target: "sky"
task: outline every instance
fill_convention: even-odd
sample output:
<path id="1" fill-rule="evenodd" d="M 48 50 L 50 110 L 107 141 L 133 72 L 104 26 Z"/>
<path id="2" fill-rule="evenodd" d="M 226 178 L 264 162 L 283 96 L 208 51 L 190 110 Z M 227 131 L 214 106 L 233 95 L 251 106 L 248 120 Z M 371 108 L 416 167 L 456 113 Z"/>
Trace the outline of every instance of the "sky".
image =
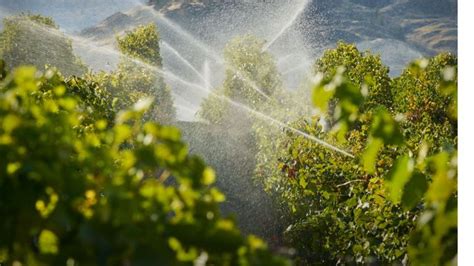
<path id="1" fill-rule="evenodd" d="M 52 17 L 61 28 L 68 32 L 77 32 L 85 28 L 95 25 L 109 16 L 119 11 L 124 11 L 134 7 L 138 4 L 147 2 L 147 0 L 0 0 L 0 18 L 10 15 L 23 12 L 37 13 Z"/>

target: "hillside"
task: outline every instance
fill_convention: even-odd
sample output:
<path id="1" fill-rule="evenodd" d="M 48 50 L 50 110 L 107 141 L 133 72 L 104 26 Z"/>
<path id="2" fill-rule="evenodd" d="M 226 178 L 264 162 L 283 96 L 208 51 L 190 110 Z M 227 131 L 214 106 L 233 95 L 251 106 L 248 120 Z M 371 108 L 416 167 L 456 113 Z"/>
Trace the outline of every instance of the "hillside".
<path id="1" fill-rule="evenodd" d="M 430 1 L 422 0 L 389 0 L 383 1 L 361 0 L 340 0 L 336 1 L 315 0 L 309 1 L 303 12 L 274 45 L 271 50 L 278 56 L 290 50 L 296 51 L 295 60 L 286 63 L 291 65 L 311 57 L 318 56 L 321 50 L 333 46 L 339 40 L 355 43 L 360 43 L 363 49 L 371 49 L 381 54 L 385 63 L 391 67 L 393 75 L 398 75 L 403 65 L 415 58 L 425 55 L 429 56 L 444 51 L 457 53 L 457 6 L 455 1 L 449 0 Z M 154 7 L 159 12 L 179 25 L 202 41 L 219 51 L 228 40 L 237 34 L 252 33 L 270 40 L 283 26 L 280 20 L 290 20 L 294 7 L 290 4 L 282 4 L 278 2 L 264 3 L 205 1 L 159 1 Z M 154 15 L 146 8 L 142 6 L 116 13 L 95 26 L 85 29 L 81 32 L 83 36 L 94 40 L 113 44 L 113 36 L 136 25 L 155 20 Z M 170 39 L 176 38 L 175 33 L 168 34 L 168 29 L 162 26 L 164 37 Z M 395 51 L 391 49 L 395 45 L 400 48 Z"/>

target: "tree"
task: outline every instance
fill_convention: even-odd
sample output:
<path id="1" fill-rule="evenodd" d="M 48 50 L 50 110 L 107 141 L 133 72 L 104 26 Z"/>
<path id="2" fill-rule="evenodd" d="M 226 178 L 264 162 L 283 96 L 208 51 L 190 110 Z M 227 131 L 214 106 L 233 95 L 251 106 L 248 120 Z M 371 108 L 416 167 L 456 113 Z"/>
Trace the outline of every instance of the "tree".
<path id="1" fill-rule="evenodd" d="M 172 122 L 175 118 L 176 111 L 173 105 L 173 100 L 170 89 L 164 81 L 162 73 L 162 59 L 160 54 L 159 39 L 159 34 L 155 24 L 148 24 L 150 25 L 140 26 L 122 36 L 117 36 L 117 42 L 122 55 L 120 61 L 116 70 L 110 73 L 102 71 L 94 74 L 88 73 L 85 77 L 88 81 L 98 83 L 101 87 L 105 87 L 116 99 L 117 108 L 121 109 L 130 107 L 137 101 L 144 97 L 151 96 L 155 99 L 152 107 L 144 115 L 145 120 L 153 120 L 167 124 Z"/>
<path id="2" fill-rule="evenodd" d="M 268 52 L 263 51 L 265 42 L 251 35 L 244 35 L 233 39 L 226 46 L 224 51 L 225 67 L 226 65 L 225 76 L 222 86 L 213 91 L 202 103 L 198 116 L 212 125 L 224 128 L 228 133 L 228 138 L 232 138 L 231 142 L 238 141 L 243 149 L 247 149 L 250 153 L 249 160 L 245 165 L 256 165 L 253 161 L 257 152 L 256 146 L 258 136 L 268 136 L 269 129 L 265 122 L 261 121 L 262 117 L 257 115 L 258 112 L 265 113 L 269 110 L 276 114 L 278 110 L 284 110 L 278 104 L 284 99 L 281 78 L 273 58 Z M 229 177 L 234 175 L 229 172 Z"/>
<path id="3" fill-rule="evenodd" d="M 303 117 L 295 121 L 292 126 L 317 138 L 351 153 L 354 159 L 331 149 L 327 149 L 315 142 L 291 131 L 287 131 L 273 142 L 277 144 L 278 164 L 273 164 L 274 170 L 269 170 L 261 177 L 266 183 L 266 188 L 275 191 L 285 209 L 289 225 L 285 233 L 286 240 L 299 251 L 295 262 L 305 265 L 315 261 L 322 264 L 349 263 L 374 263 L 389 264 L 407 262 L 423 265 L 443 265 L 455 259 L 457 252 L 457 192 L 456 147 L 457 143 L 456 102 L 457 83 L 455 58 L 449 55 L 442 55 L 410 65 L 401 77 L 393 80 L 385 76 L 386 68 L 373 58 L 367 60 L 350 45 L 340 44 L 338 48 L 326 52 L 318 62 L 318 69 L 326 72 L 318 74 L 319 81 L 313 90 L 313 100 L 320 113 L 313 117 Z M 425 111 L 417 121 L 410 118 L 411 110 Z M 333 121 L 329 126 L 321 126 L 321 119 Z"/>
<path id="4" fill-rule="evenodd" d="M 229 100 L 239 103 L 256 111 L 263 110 L 265 106 L 271 102 L 271 98 L 278 98 L 278 94 L 281 90 L 282 81 L 273 58 L 269 53 L 263 51 L 264 46 L 264 42 L 251 35 L 245 35 L 240 37 L 236 37 L 227 44 L 224 51 L 224 55 L 226 66 L 225 78 L 222 86 L 215 91 L 201 104 L 201 109 L 199 113 L 199 117 L 212 123 L 220 123 L 224 121 L 229 121 L 241 117 L 248 117 L 248 111 L 236 106 L 228 101 Z"/>
<path id="5" fill-rule="evenodd" d="M 451 78 L 457 73 L 457 57 L 447 53 L 442 53 L 429 60 L 425 59 L 414 63 L 404 71 L 400 77 L 394 79 L 392 86 L 392 93 L 397 104 L 394 107 L 394 112 L 403 114 L 405 118 L 400 124 L 404 128 L 406 138 L 410 140 L 409 146 L 415 147 L 418 143 L 424 142 L 432 148 L 438 151 L 455 149 L 457 144 L 457 97 L 455 83 L 448 87 L 444 79 Z"/>
<path id="6" fill-rule="evenodd" d="M 280 265 L 286 262 L 267 253 L 264 242 L 253 236 L 243 238 L 231 220 L 219 216 L 218 205 L 225 197 L 212 185 L 215 179 L 214 172 L 197 157 L 188 155 L 186 145 L 181 141 L 178 129 L 149 122 L 142 124 L 141 117 L 152 102 L 149 98 L 139 101 L 132 109 L 121 111 L 114 119 L 112 126 L 109 121 L 103 92 L 93 93 L 99 88 L 77 80 L 64 81 L 61 76 L 53 71 L 39 75 L 34 67 L 21 67 L 9 74 L 1 68 L 2 77 L 0 92 L 0 151 L 2 158 L 0 165 L 0 263 L 14 264 L 18 262 L 30 265 L 41 264 L 128 264 L 141 265 L 158 264 L 162 265 L 189 264 L 197 260 L 212 264 L 263 265 Z"/>
<path id="7" fill-rule="evenodd" d="M 397 105 L 395 109 L 397 113 L 402 113 L 406 119 L 402 120 L 400 124 L 409 150 L 418 155 L 416 162 L 412 162 L 416 167 L 416 171 L 408 179 L 401 195 L 401 204 L 411 206 L 418 198 L 423 197 L 423 211 L 418 220 L 416 228 L 412 231 L 408 253 L 412 264 L 437 265 L 445 265 L 456 260 L 457 254 L 457 91 L 457 57 L 447 53 L 442 53 L 428 60 L 422 60 L 415 62 L 408 67 L 399 78 L 395 79 L 393 89 Z M 419 172 L 426 176 L 427 184 L 419 176 Z M 390 184 L 397 184 L 394 179 Z"/>
<path id="8" fill-rule="evenodd" d="M 155 24 L 149 24 L 144 26 L 140 26 L 129 32 L 122 37 L 117 37 L 118 46 L 121 52 L 125 55 L 156 67 L 162 67 L 162 59 L 160 54 L 159 39 L 160 39 L 157 28 Z M 131 60 L 124 59 L 124 61 L 129 61 Z"/>
<path id="9" fill-rule="evenodd" d="M 405 212 L 397 205 L 386 200 L 383 178 L 388 172 L 390 166 L 397 154 L 390 145 L 399 144 L 401 136 L 384 106 L 366 110 L 360 87 L 350 81 L 343 71 L 339 71 L 334 78 L 323 80 L 314 90 L 314 100 L 322 115 L 311 118 L 303 118 L 295 122 L 293 126 L 315 137 L 355 155 L 352 158 L 333 149 L 325 148 L 312 140 L 289 132 L 284 139 L 279 164 L 273 180 L 278 180 L 279 191 L 284 203 L 288 204 L 288 215 L 294 220 L 285 233 L 286 240 L 300 250 L 300 262 L 304 264 L 314 260 L 324 263 L 375 263 L 387 264 L 400 263 L 404 260 L 409 239 L 408 233 L 413 227 L 413 221 L 416 213 Z M 374 172 L 369 172 L 361 161 L 366 157 L 366 143 L 370 142 L 372 131 L 379 132 L 372 124 L 383 118 L 383 132 L 388 128 L 395 128 L 389 132 L 386 149 L 381 152 Z M 327 117 L 336 122 L 332 127 L 326 128 L 319 123 L 321 117 Z M 327 113 L 332 108 L 337 111 Z M 370 98 L 368 94 L 365 99 Z"/>
<path id="10" fill-rule="evenodd" d="M 155 24 L 140 26 L 122 36 L 117 37 L 118 46 L 123 55 L 116 71 L 110 75 L 103 75 L 98 78 L 104 80 L 109 87 L 113 87 L 112 91 L 116 94 L 118 98 L 129 97 L 134 100 L 146 96 L 153 96 L 154 100 L 154 104 L 151 111 L 147 115 L 147 117 L 163 123 L 170 123 L 175 117 L 175 112 L 170 88 L 165 83 L 162 74 L 162 59 L 160 54 L 159 39 L 159 34 Z"/>
<path id="11" fill-rule="evenodd" d="M 22 65 L 32 65 L 43 70 L 46 64 L 57 68 L 66 75 L 80 75 L 86 72 L 87 68 L 74 54 L 71 42 L 65 35 L 60 32 L 58 27 L 51 18 L 38 15 L 23 15 L 14 16 L 5 18 L 3 22 L 4 25 L 3 30 L 0 34 L 0 58 L 3 58 L 10 69 Z"/>
<path id="12" fill-rule="evenodd" d="M 327 77 L 334 76 L 341 65 L 346 68 L 346 74 L 351 82 L 359 86 L 365 84 L 370 95 L 365 101 L 368 109 L 381 104 L 389 108 L 392 102 L 392 97 L 390 87 L 389 67 L 384 66 L 379 56 L 374 55 L 369 52 L 360 52 L 355 45 L 339 42 L 336 48 L 326 50 L 321 58 L 316 61 L 314 68 L 315 73 L 321 72 Z"/>

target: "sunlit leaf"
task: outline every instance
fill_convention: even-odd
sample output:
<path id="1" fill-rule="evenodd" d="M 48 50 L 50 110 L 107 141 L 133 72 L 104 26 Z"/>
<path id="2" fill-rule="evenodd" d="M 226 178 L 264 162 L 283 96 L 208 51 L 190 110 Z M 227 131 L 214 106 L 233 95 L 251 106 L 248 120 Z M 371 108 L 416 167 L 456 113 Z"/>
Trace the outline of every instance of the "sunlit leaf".
<path id="1" fill-rule="evenodd" d="M 205 185 L 210 185 L 214 183 L 215 181 L 215 173 L 213 169 L 209 167 L 207 167 L 204 171 L 203 173 L 202 182 Z"/>
<path id="2" fill-rule="evenodd" d="M 249 235 L 247 239 L 250 247 L 253 250 L 264 248 L 266 247 L 266 245 L 264 241 L 263 241 L 259 238 L 253 235 Z"/>
<path id="3" fill-rule="evenodd" d="M 374 138 L 378 138 L 382 140 L 385 144 L 392 145 L 398 145 L 403 143 L 403 136 L 400 129 L 399 125 L 386 109 L 387 108 L 379 107 L 375 112 L 371 128 L 371 133 Z"/>
<path id="4" fill-rule="evenodd" d="M 313 91 L 313 102 L 317 108 L 318 107 L 322 112 L 326 112 L 328 108 L 328 106 L 330 99 L 332 99 L 335 93 L 335 88 L 322 84 L 320 84 L 315 87 Z"/>
<path id="5" fill-rule="evenodd" d="M 449 154 L 445 152 L 442 152 L 432 158 L 431 162 L 435 169 L 435 175 L 434 173 L 432 184 L 431 184 L 427 193 L 427 197 L 431 202 L 446 201 L 456 188 L 457 184 L 457 173 L 455 168 L 451 164 Z"/>
<path id="6" fill-rule="evenodd" d="M 364 169 L 367 173 L 374 174 L 376 170 L 377 156 L 380 150 L 383 146 L 383 141 L 377 138 L 370 138 L 368 142 L 367 146 L 362 156 L 362 161 Z"/>
<path id="7" fill-rule="evenodd" d="M 11 132 L 21 124 L 21 121 L 19 117 L 13 114 L 7 114 L 3 119 L 2 128 L 6 133 L 10 133 Z"/>
<path id="8" fill-rule="evenodd" d="M 389 193 L 390 199 L 395 203 L 399 203 L 401 199 L 403 193 L 403 189 L 405 185 L 410 179 L 412 175 L 414 168 L 414 163 L 412 159 L 405 155 L 406 156 L 399 157 L 396 161 L 394 165 L 388 174 L 387 178 L 387 182 Z"/>
<path id="9" fill-rule="evenodd" d="M 13 163 L 8 163 L 7 166 L 7 174 L 14 174 L 17 170 L 21 168 L 21 163 L 17 162 Z"/>
<path id="10" fill-rule="evenodd" d="M 419 172 L 415 172 L 407 183 L 405 184 L 401 201 L 402 206 L 407 210 L 411 210 L 422 199 L 425 193 L 428 188 L 428 184 L 425 176 Z"/>
<path id="11" fill-rule="evenodd" d="M 38 241 L 39 249 L 42 254 L 57 254 L 59 250 L 58 248 L 59 242 L 57 237 L 52 231 L 46 230 L 42 230 L 39 236 Z"/>

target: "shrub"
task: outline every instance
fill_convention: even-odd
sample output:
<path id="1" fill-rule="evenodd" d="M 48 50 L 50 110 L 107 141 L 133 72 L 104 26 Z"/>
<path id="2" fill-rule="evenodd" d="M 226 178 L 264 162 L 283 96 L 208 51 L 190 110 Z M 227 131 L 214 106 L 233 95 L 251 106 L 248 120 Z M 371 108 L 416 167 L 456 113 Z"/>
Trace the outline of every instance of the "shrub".
<path id="1" fill-rule="evenodd" d="M 317 60 L 314 66 L 315 73 L 321 72 L 327 77 L 331 77 L 335 75 L 339 67 L 342 66 L 346 68 L 346 76 L 351 82 L 359 86 L 365 84 L 370 95 L 365 101 L 365 105 L 369 108 L 375 107 L 380 104 L 390 107 L 392 100 L 390 85 L 389 68 L 383 65 L 380 56 L 374 55 L 369 52 L 360 52 L 355 45 L 339 42 L 336 48 L 326 50 L 321 58 Z"/>
<path id="2" fill-rule="evenodd" d="M 145 112 L 145 120 L 153 120 L 162 123 L 169 124 L 175 119 L 176 111 L 173 104 L 173 100 L 170 89 L 164 81 L 162 73 L 162 59 L 160 54 L 159 39 L 159 34 L 154 24 L 151 24 L 143 26 L 139 26 L 123 36 L 117 36 L 117 42 L 122 55 L 117 69 L 111 73 L 102 72 L 87 75 L 87 79 L 93 82 L 97 82 L 103 87 L 107 88 L 114 97 L 118 99 L 117 104 L 119 108 L 128 108 L 139 99 L 145 97 L 154 97 L 154 103 L 149 111 Z"/>
<path id="3" fill-rule="evenodd" d="M 326 52 L 318 62 L 319 80 L 313 91 L 313 100 L 320 113 L 313 117 L 303 117 L 293 122 L 292 126 L 319 139 L 353 154 L 354 158 L 323 146 L 288 129 L 275 141 L 278 163 L 271 161 L 274 170 L 268 170 L 261 177 L 266 184 L 266 188 L 275 192 L 285 208 L 289 225 L 285 233 L 286 241 L 298 250 L 297 264 L 307 265 L 315 262 L 323 264 L 351 263 L 364 264 L 370 263 L 387 264 L 409 263 L 425 265 L 443 265 L 455 259 L 457 252 L 457 172 L 456 156 L 457 144 L 456 99 L 457 83 L 455 58 L 447 55 L 441 55 L 427 61 L 416 62 L 409 66 L 402 76 L 392 81 L 386 75 L 386 69 L 377 58 L 366 59 L 351 45 L 340 44 L 338 48 Z M 410 110 L 423 111 L 417 121 L 410 118 Z"/>
<path id="4" fill-rule="evenodd" d="M 201 105 L 201 109 L 198 113 L 199 117 L 212 123 L 221 123 L 238 118 L 249 117 L 248 112 L 223 99 L 226 98 L 246 106 L 257 111 L 262 110 L 271 100 L 271 98 L 278 98 L 277 94 L 281 92 L 281 79 L 273 58 L 269 53 L 263 51 L 264 46 L 264 42 L 251 35 L 245 35 L 240 37 L 236 37 L 227 44 L 224 51 L 224 56 L 226 65 L 225 78 L 222 86 L 214 91 Z"/>
<path id="5" fill-rule="evenodd" d="M 122 111 L 109 123 L 106 96 L 99 88 L 87 82 L 73 79 L 65 81 L 51 70 L 42 75 L 32 67 L 20 67 L 11 74 L 2 75 L 0 90 L 0 151 L 1 156 L 0 167 L 0 262 L 10 264 L 16 262 L 28 264 L 128 264 L 141 265 L 158 264 L 163 265 L 190 264 L 194 261 L 225 265 L 277 265 L 285 262 L 270 255 L 265 249 L 265 244 L 255 236 L 242 237 L 232 221 L 219 216 L 218 205 L 225 197 L 212 185 L 215 178 L 213 170 L 205 165 L 198 157 L 188 155 L 187 146 L 181 141 L 178 129 L 149 122 L 142 124 L 141 117 L 152 101 L 148 99 L 140 101 L 131 109 Z M 2 67 L 0 73 L 6 73 Z"/>

